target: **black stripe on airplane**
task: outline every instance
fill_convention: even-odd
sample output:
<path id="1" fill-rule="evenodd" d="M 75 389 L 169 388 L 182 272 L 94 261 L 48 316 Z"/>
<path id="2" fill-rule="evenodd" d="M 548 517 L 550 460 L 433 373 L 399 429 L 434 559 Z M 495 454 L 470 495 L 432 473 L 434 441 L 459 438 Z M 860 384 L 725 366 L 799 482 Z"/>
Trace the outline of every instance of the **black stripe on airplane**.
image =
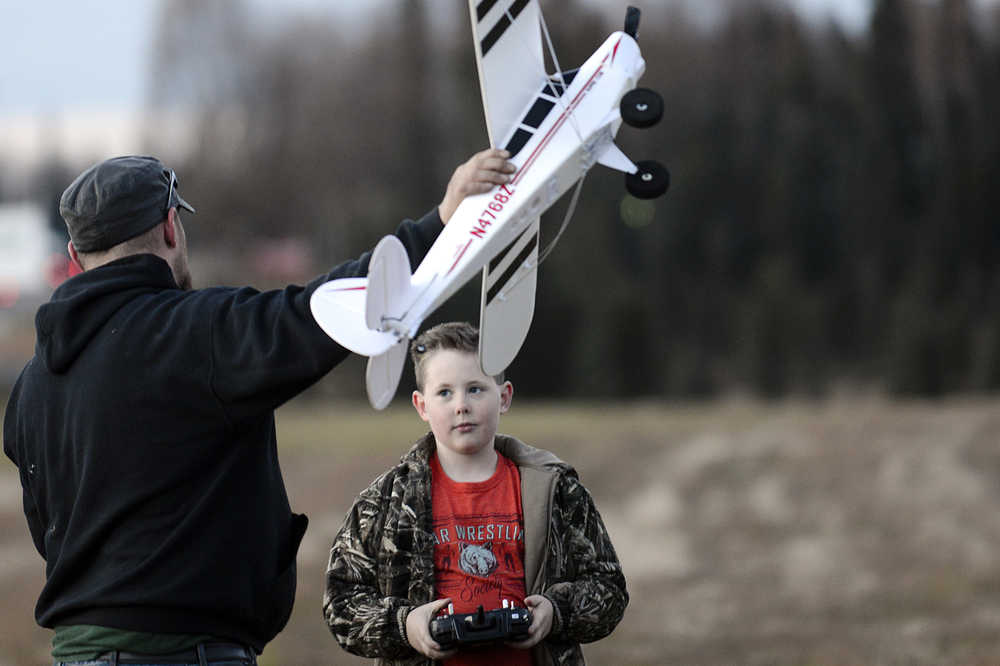
<path id="1" fill-rule="evenodd" d="M 492 273 L 500 263 L 502 263 L 503 259 L 516 244 L 521 239 L 518 237 L 492 259 L 489 265 L 489 269 L 488 274 L 492 274 Z"/>
<path id="2" fill-rule="evenodd" d="M 477 5 L 477 22 L 481 22 L 485 16 L 493 7 L 496 4 L 497 0 L 484 0 Z"/>
<path id="3" fill-rule="evenodd" d="M 530 240 L 502 274 L 492 285 L 487 293 L 486 305 L 488 306 L 494 299 L 499 292 L 511 279 L 524 262 L 537 246 L 538 242 L 538 237 L 537 233 L 533 233 Z M 525 235 L 533 231 L 529 228 L 517 239 L 513 242 L 491 262 L 490 267 L 491 271 L 499 264 L 503 257 L 508 253 L 510 249 L 523 239 Z"/>
<path id="4" fill-rule="evenodd" d="M 527 5 L 530 0 L 516 0 L 509 9 L 502 16 L 481 42 L 481 51 L 483 58 L 491 48 L 511 25 L 511 18 L 516 19 Z M 477 15 L 480 21 L 497 0 L 485 0 L 477 7 Z M 484 12 L 484 5 L 490 5 L 485 8 Z"/>

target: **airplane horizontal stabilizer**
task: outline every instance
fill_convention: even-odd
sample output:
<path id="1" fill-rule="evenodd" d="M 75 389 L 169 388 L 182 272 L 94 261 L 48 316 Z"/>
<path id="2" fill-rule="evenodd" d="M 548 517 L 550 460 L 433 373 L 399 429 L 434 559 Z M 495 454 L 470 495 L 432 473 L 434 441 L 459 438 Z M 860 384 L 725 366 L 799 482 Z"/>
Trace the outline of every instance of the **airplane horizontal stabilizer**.
<path id="1" fill-rule="evenodd" d="M 376 410 L 381 410 L 389 405 L 396 393 L 408 350 L 409 337 L 399 338 L 396 343 L 383 353 L 369 358 L 366 369 L 366 388 L 370 403 Z"/>
<path id="2" fill-rule="evenodd" d="M 393 332 L 384 332 L 368 329 L 365 318 L 368 279 L 364 278 L 346 278 L 326 282 L 315 291 L 310 300 L 310 307 L 315 320 L 324 331 L 328 335 L 339 344 L 355 353 L 366 356 L 375 356 L 383 353 L 399 340 Z"/>

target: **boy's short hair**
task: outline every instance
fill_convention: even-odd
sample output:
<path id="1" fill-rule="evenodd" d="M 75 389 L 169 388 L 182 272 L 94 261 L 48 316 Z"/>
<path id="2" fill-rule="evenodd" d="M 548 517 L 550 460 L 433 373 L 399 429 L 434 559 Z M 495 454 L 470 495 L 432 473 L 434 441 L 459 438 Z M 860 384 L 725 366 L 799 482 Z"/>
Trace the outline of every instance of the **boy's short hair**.
<path id="1" fill-rule="evenodd" d="M 479 342 L 479 332 L 478 328 L 466 322 L 450 322 L 437 325 L 423 332 L 412 341 L 410 348 L 411 358 L 413 362 L 416 381 L 418 391 L 423 391 L 425 379 L 424 364 L 433 352 L 443 350 L 451 350 L 468 353 L 478 354 Z M 498 384 L 504 382 L 504 372 L 493 377 Z"/>

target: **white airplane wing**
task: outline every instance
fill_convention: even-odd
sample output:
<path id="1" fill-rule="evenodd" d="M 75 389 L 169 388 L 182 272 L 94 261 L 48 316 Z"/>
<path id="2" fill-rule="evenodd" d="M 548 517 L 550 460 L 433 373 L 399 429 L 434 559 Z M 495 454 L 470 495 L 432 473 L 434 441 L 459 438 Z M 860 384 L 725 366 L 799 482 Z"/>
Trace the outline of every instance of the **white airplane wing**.
<path id="1" fill-rule="evenodd" d="M 502 147 L 503 143 L 520 122 L 524 110 L 532 99 L 536 97 L 547 77 L 545 71 L 538 0 L 469 0 L 471 19 L 484 108 L 491 146 Z"/>
<path id="2" fill-rule="evenodd" d="M 516 356 L 527 335 L 533 315 L 537 277 L 539 229 L 539 218 L 535 218 L 526 230 L 483 268 L 479 353 L 481 366 L 486 375 L 496 375 L 504 371 Z"/>

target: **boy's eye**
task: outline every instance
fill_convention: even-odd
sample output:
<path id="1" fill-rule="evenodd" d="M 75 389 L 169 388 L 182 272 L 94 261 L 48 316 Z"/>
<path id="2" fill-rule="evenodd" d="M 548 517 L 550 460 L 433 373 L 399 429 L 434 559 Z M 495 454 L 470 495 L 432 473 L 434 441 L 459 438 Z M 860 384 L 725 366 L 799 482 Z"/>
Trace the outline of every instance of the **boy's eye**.
<path id="1" fill-rule="evenodd" d="M 474 386 L 470 387 L 469 392 L 474 394 L 482 391 L 482 387 L 478 386 Z"/>
<path id="2" fill-rule="evenodd" d="M 443 397 L 447 397 L 451 394 L 451 390 L 449 389 L 441 389 L 438 391 L 438 395 Z"/>

